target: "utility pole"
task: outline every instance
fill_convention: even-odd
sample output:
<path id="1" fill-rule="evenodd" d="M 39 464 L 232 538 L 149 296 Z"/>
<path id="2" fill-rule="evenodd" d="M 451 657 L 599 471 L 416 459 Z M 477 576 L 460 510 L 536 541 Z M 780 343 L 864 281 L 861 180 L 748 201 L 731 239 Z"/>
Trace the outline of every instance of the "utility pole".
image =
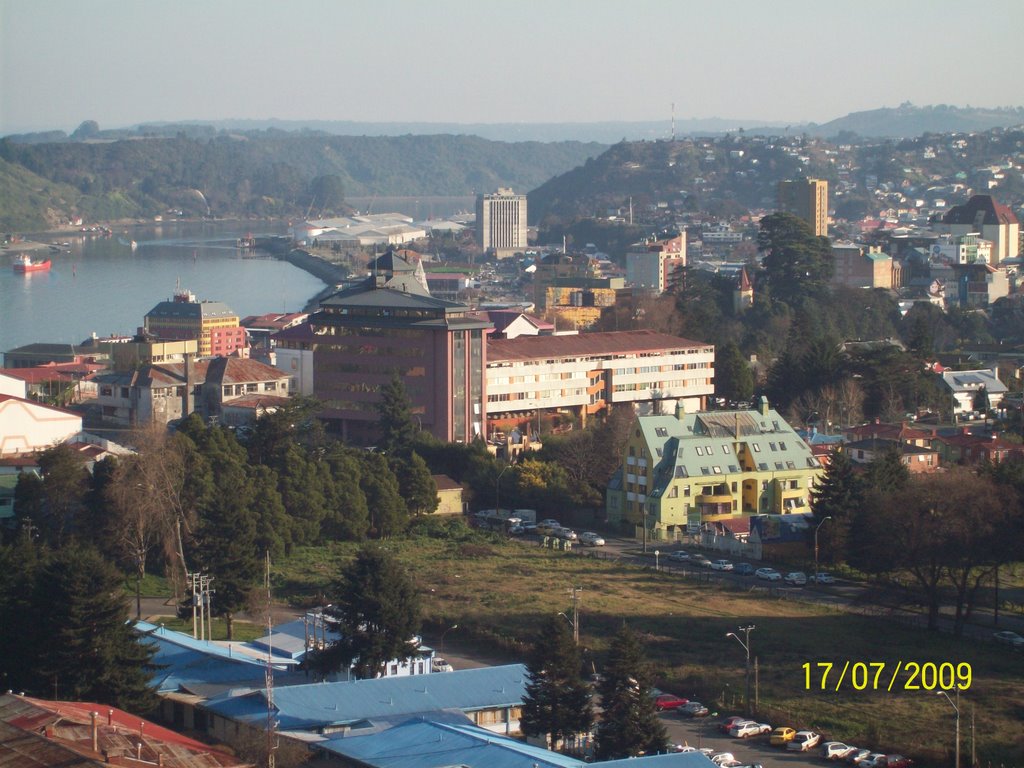
<path id="1" fill-rule="evenodd" d="M 818 533 L 822 525 L 827 521 L 832 520 L 832 516 L 826 516 L 818 523 L 815 529 L 814 538 L 815 575 L 815 584 L 818 585 L 819 573 L 819 556 Z"/>
<path id="2" fill-rule="evenodd" d="M 744 632 L 746 641 L 742 640 L 734 633 L 730 632 L 725 635 L 728 637 L 732 637 L 737 640 L 744 649 L 746 654 L 746 706 L 748 715 L 752 714 L 751 703 L 751 665 L 750 642 L 750 632 L 755 629 L 755 625 L 740 626 L 738 630 Z"/>
<path id="3" fill-rule="evenodd" d="M 270 563 L 269 550 L 265 554 L 265 584 L 267 604 L 267 621 L 268 643 L 266 673 L 267 727 L 267 768 L 275 768 L 276 764 L 275 753 L 275 730 L 276 722 L 274 716 L 274 678 L 272 660 L 272 629 L 273 625 L 272 614 L 272 602 L 270 572 Z"/>
<path id="4" fill-rule="evenodd" d="M 573 627 L 574 641 L 577 646 L 579 645 L 579 594 L 582 590 L 582 587 L 573 586 L 570 591 L 573 604 Z"/>
<path id="5" fill-rule="evenodd" d="M 953 708 L 956 716 L 955 741 L 955 768 L 960 768 L 960 718 L 959 699 L 960 687 L 956 686 L 956 703 L 951 699 L 945 691 L 940 689 L 936 694 L 944 696 Z"/>

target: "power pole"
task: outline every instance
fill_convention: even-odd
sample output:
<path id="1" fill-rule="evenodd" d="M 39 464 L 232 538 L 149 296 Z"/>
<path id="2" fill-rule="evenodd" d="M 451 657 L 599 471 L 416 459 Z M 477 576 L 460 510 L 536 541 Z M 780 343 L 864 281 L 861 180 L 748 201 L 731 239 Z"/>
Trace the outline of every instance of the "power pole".
<path id="1" fill-rule="evenodd" d="M 579 645 L 579 606 L 580 592 L 582 591 L 582 587 L 573 586 L 570 591 L 571 597 L 573 604 L 573 629 L 574 641 L 577 646 Z"/>
<path id="2" fill-rule="evenodd" d="M 276 764 L 275 749 L 275 730 L 276 722 L 274 716 L 274 680 L 272 658 L 272 629 L 273 625 L 272 614 L 272 602 L 270 572 L 270 563 L 269 550 L 265 555 L 265 584 L 267 604 L 267 625 L 268 641 L 267 660 L 265 676 L 266 682 L 267 717 L 267 768 L 275 768 Z"/>

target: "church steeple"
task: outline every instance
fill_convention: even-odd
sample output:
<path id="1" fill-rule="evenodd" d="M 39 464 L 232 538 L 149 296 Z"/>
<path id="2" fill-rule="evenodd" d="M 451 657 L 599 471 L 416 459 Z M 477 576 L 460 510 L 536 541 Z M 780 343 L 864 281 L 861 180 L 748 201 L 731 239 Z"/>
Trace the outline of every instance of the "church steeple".
<path id="1" fill-rule="evenodd" d="M 734 307 L 734 313 L 738 315 L 750 308 L 753 304 L 754 295 L 753 286 L 744 266 L 741 270 L 733 293 Z"/>

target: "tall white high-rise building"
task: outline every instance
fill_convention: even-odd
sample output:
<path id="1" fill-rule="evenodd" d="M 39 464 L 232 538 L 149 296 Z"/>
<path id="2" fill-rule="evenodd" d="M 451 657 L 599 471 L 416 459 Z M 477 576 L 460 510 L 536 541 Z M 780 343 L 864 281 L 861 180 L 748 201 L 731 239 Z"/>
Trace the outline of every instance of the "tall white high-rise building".
<path id="1" fill-rule="evenodd" d="M 498 259 L 508 257 L 527 248 L 527 195 L 519 195 L 507 188 L 500 188 L 494 193 L 477 195 L 476 207 L 477 240 L 481 248 L 486 252 L 493 252 Z"/>

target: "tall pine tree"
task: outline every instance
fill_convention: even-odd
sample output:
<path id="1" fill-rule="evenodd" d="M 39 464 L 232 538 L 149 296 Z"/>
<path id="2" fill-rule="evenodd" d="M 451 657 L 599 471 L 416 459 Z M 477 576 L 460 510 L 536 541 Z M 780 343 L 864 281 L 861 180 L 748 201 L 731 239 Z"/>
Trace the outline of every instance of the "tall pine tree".
<path id="1" fill-rule="evenodd" d="M 523 732 L 529 736 L 547 735 L 553 747 L 579 734 L 590 732 L 594 722 L 590 690 L 582 678 L 582 656 L 568 625 L 561 616 L 556 615 L 546 622 L 535 642 L 527 664 L 528 678 L 520 721 Z"/>
<path id="2" fill-rule="evenodd" d="M 833 562 L 844 559 L 848 534 L 852 518 L 864 500 L 862 481 L 855 469 L 848 453 L 840 448 L 836 448 L 831 453 L 824 475 L 812 492 L 812 505 L 816 527 L 829 516 L 830 521 L 819 529 L 819 543 L 823 557 L 826 561 Z"/>
<path id="3" fill-rule="evenodd" d="M 420 613 L 419 598 L 412 580 L 397 560 L 378 546 L 366 545 L 343 571 L 333 590 L 333 605 L 326 610 L 329 627 L 338 633 L 340 638 L 316 656 L 312 664 L 323 672 L 332 672 L 351 667 L 357 678 L 374 678 L 381 674 L 386 663 L 394 659 L 404 659 L 414 654 L 415 648 L 410 642 L 420 629 Z"/>
<path id="4" fill-rule="evenodd" d="M 597 731 L 596 757 L 600 760 L 631 757 L 665 751 L 667 744 L 667 734 L 664 724 L 659 720 L 651 690 L 653 679 L 653 669 L 645 659 L 642 647 L 635 633 L 624 624 L 614 638 L 599 689 L 602 702 L 602 716 Z"/>
<path id="5" fill-rule="evenodd" d="M 386 454 L 406 457 L 411 452 L 414 439 L 418 431 L 411 414 L 411 405 L 405 387 L 399 374 L 396 370 L 389 381 L 383 385 L 380 392 L 381 398 L 377 406 L 379 421 L 380 441 L 379 446 Z"/>

